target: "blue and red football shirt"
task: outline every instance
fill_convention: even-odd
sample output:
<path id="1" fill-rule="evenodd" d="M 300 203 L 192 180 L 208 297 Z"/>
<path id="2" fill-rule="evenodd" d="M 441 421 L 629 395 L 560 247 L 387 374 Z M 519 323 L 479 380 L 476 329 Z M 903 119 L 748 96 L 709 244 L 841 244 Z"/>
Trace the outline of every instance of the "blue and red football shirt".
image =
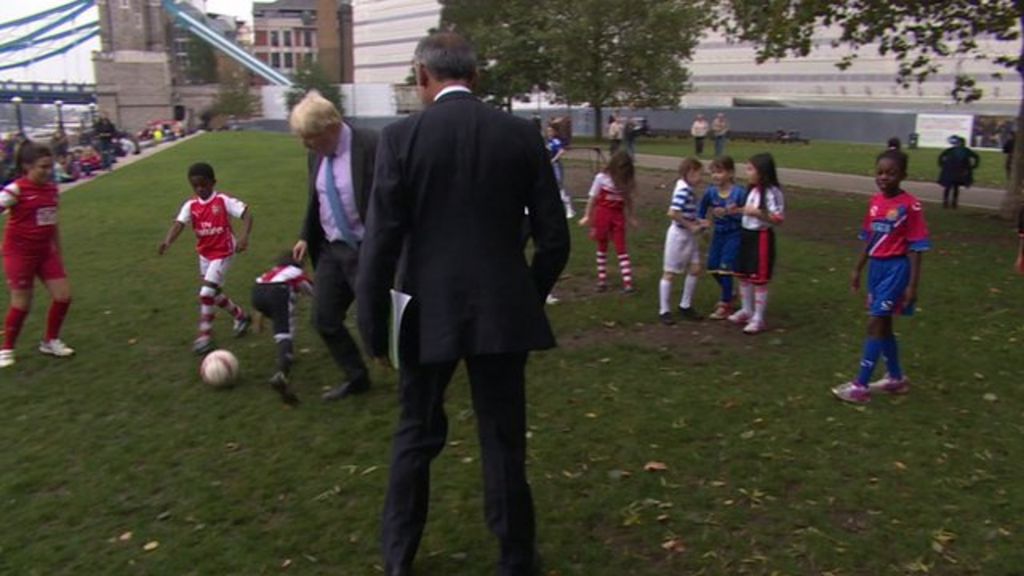
<path id="1" fill-rule="evenodd" d="M 910 251 L 920 252 L 930 250 L 931 244 L 920 201 L 908 193 L 902 191 L 892 198 L 879 193 L 872 197 L 859 237 L 867 242 L 866 253 L 873 258 L 889 258 L 903 256 Z"/>

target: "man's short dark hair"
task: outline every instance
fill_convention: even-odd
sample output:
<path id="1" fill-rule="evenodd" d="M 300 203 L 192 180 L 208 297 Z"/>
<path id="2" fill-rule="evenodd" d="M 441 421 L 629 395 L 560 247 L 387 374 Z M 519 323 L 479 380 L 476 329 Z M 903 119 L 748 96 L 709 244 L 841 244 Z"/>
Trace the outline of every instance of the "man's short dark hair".
<path id="1" fill-rule="evenodd" d="M 209 164 L 204 162 L 200 162 L 190 165 L 188 172 L 188 176 L 190 179 L 197 176 L 205 178 L 210 181 L 215 181 L 215 175 L 213 167 Z"/>
<path id="2" fill-rule="evenodd" d="M 438 81 L 456 80 L 470 81 L 476 76 L 477 62 L 475 51 L 468 41 L 458 34 L 453 32 L 438 32 L 421 39 L 416 48 L 414 56 L 417 63 L 423 65 L 431 75 Z"/>

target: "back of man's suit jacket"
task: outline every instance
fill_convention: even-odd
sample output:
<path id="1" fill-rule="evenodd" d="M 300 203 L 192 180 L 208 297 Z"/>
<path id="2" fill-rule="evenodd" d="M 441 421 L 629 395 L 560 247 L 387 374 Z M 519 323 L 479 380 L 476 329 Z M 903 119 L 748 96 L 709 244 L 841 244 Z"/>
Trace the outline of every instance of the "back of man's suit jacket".
<path id="1" fill-rule="evenodd" d="M 568 258 L 570 244 L 564 209 L 542 139 L 531 123 L 494 109 L 465 92 L 446 95 L 420 113 L 386 128 L 381 136 L 358 282 L 359 319 L 365 341 L 375 357 L 385 354 L 387 341 L 388 293 L 401 254 L 400 288 L 414 297 L 414 340 L 421 363 L 441 362 L 472 355 L 521 352 L 552 347 L 556 344 L 542 306 Z M 535 250 L 532 265 L 527 262 L 521 243 L 523 214 L 528 209 Z"/>

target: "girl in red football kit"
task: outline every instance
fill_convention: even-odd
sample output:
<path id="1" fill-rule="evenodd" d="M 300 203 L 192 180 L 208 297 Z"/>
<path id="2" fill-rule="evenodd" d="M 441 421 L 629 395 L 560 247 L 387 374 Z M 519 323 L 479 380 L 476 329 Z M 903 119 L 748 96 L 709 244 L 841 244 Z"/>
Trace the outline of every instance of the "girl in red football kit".
<path id="1" fill-rule="evenodd" d="M 0 355 L 0 368 L 12 366 L 15 362 L 14 346 L 32 304 L 34 280 L 37 276 L 42 280 L 52 299 L 47 319 L 45 336 L 39 346 L 40 352 L 56 357 L 69 357 L 75 352 L 59 339 L 60 330 L 70 305 L 71 292 L 62 260 L 57 218 L 59 198 L 58 188 L 53 181 L 53 154 L 48 147 L 26 141 L 18 149 L 15 156 L 19 177 L 0 191 L 0 212 L 8 215 L 2 250 L 5 277 L 10 291 L 10 304 L 4 325 L 5 332 Z"/>
<path id="2" fill-rule="evenodd" d="M 597 243 L 596 257 L 598 276 L 597 290 L 604 292 L 607 288 L 607 257 L 609 240 L 614 244 L 618 257 L 624 293 L 634 292 L 630 259 L 626 245 L 626 233 L 627 223 L 636 226 L 636 222 L 633 216 L 633 196 L 635 192 L 635 169 L 631 158 L 625 151 L 619 151 L 612 156 L 604 170 L 596 175 L 590 191 L 585 214 L 578 224 L 591 227 L 590 237 Z"/>

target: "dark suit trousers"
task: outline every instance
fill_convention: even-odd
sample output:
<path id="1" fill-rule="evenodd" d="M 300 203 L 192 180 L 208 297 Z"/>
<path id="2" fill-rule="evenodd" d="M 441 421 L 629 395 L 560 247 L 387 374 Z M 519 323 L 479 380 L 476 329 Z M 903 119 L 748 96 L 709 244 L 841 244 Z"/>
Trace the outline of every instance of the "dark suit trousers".
<path id="1" fill-rule="evenodd" d="M 516 576 L 531 574 L 534 557 L 535 525 L 532 497 L 525 471 L 526 447 L 525 377 L 526 353 L 466 357 L 483 465 L 486 523 L 500 541 L 499 575 Z M 427 520 L 431 462 L 446 445 L 447 419 L 444 409 L 445 390 L 459 361 L 423 365 L 404 353 L 400 382 L 401 415 L 393 441 L 392 463 L 383 520 L 383 553 L 387 564 L 393 566 L 411 566 Z"/>
<path id="2" fill-rule="evenodd" d="M 345 325 L 346 314 L 354 299 L 354 289 L 358 263 L 358 252 L 343 242 L 332 242 L 323 246 L 316 265 L 314 281 L 313 316 L 315 328 L 322 338 L 335 362 L 344 370 L 348 379 L 352 381 L 366 377 L 368 372 L 359 348 Z"/>

